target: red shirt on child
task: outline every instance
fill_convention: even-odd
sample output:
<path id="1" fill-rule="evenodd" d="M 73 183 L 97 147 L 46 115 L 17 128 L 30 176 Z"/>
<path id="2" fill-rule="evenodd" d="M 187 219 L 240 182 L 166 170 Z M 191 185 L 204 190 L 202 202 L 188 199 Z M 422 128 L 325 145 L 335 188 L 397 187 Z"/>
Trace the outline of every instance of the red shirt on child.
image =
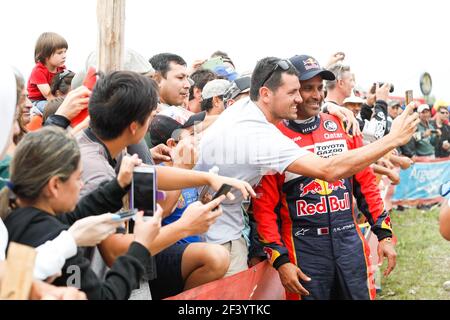
<path id="1" fill-rule="evenodd" d="M 47 84 L 51 85 L 52 80 L 54 76 L 58 73 L 62 71 L 67 68 L 65 66 L 57 67 L 57 72 L 55 73 L 50 72 L 45 66 L 45 65 L 40 62 L 38 62 L 32 71 L 29 79 L 27 84 L 28 96 L 31 101 L 36 101 L 47 100 L 42 94 L 37 86 L 43 84 Z"/>

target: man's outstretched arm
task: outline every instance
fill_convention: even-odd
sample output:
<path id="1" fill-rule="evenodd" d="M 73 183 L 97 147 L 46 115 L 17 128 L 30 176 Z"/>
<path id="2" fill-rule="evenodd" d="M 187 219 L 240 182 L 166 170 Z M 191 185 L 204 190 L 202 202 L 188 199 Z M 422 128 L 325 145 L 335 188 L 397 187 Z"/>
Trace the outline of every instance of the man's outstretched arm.
<path id="1" fill-rule="evenodd" d="M 353 150 L 328 158 L 322 158 L 312 153 L 303 156 L 292 163 L 287 169 L 287 171 L 313 178 L 318 178 L 326 181 L 333 182 L 343 178 L 347 178 L 361 171 L 390 151 L 405 144 L 410 140 L 416 129 L 419 122 L 418 114 L 414 112 L 415 104 L 411 103 L 400 116 L 396 118 L 392 124 L 391 132 L 383 138 L 361 148 Z"/>

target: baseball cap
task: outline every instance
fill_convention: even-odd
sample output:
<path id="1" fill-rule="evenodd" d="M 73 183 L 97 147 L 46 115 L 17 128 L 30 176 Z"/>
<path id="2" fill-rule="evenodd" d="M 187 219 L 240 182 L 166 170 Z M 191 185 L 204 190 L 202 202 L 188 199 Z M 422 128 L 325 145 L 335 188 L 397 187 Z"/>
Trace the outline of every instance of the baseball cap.
<path id="1" fill-rule="evenodd" d="M 401 107 L 401 103 L 399 101 L 395 100 L 391 100 L 388 102 L 388 106 L 391 107 L 392 107 L 396 106 Z"/>
<path id="2" fill-rule="evenodd" d="M 223 77 L 230 81 L 234 81 L 239 75 L 231 66 L 223 65 L 218 65 L 220 66 L 216 66 L 212 71 L 216 73 L 218 76 Z"/>
<path id="3" fill-rule="evenodd" d="M 417 110 L 419 114 L 420 113 L 421 113 L 425 110 L 430 110 L 429 106 L 426 104 L 421 104 L 418 108 Z"/>
<path id="4" fill-rule="evenodd" d="M 249 75 L 245 75 L 247 76 L 242 76 L 233 81 L 231 85 L 227 90 L 224 95 L 224 99 L 227 100 L 231 99 L 235 99 L 239 94 L 248 92 L 250 91 L 251 81 L 251 76 Z"/>
<path id="5" fill-rule="evenodd" d="M 207 83 L 204 87 L 202 91 L 202 97 L 204 100 L 209 99 L 213 97 L 219 96 L 223 96 L 227 90 L 231 85 L 232 84 L 228 81 L 223 79 L 216 79 Z"/>
<path id="6" fill-rule="evenodd" d="M 176 130 L 188 128 L 192 126 L 196 123 L 204 120 L 206 116 L 206 112 L 201 112 L 195 114 L 187 110 L 180 107 L 175 106 L 171 106 L 164 109 L 156 115 L 151 124 L 149 132 L 150 132 L 151 142 L 154 147 L 160 144 L 166 144 L 167 140 L 171 138 Z"/>
<path id="7" fill-rule="evenodd" d="M 365 103 L 365 100 L 359 97 L 354 95 L 353 93 L 352 95 L 346 98 L 343 102 L 344 104 L 349 103 L 354 103 L 361 104 Z"/>
<path id="8" fill-rule="evenodd" d="M 335 79 L 335 75 L 331 71 L 321 68 L 317 60 L 310 56 L 306 55 L 296 55 L 288 60 L 292 63 L 299 73 L 299 78 L 301 81 L 308 80 L 318 75 L 322 75 L 322 79 L 331 81 Z"/>
<path id="9" fill-rule="evenodd" d="M 145 59 L 142 55 L 135 51 L 131 49 L 126 49 L 124 56 L 124 61 L 123 70 L 130 71 L 142 74 L 155 73 L 155 70 L 147 59 Z M 92 52 L 89 56 L 86 63 L 86 70 L 90 67 L 97 67 L 98 58 L 97 57 L 97 52 Z"/>

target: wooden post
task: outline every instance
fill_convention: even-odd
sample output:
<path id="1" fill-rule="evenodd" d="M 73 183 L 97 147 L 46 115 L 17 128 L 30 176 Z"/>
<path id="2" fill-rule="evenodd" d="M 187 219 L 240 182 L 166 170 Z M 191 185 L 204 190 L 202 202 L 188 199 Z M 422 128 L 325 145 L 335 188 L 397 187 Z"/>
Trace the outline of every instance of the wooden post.
<path id="1" fill-rule="evenodd" d="M 11 300 L 27 300 L 29 297 L 31 287 L 33 279 L 33 275 L 36 253 L 35 249 L 27 246 L 15 243 L 10 243 L 7 256 L 5 273 L 2 280 L 0 294 L 0 300 L 4 299 Z"/>
<path id="2" fill-rule="evenodd" d="M 123 69 L 124 53 L 125 8 L 126 0 L 97 0 L 97 17 L 99 30 L 98 37 L 97 54 L 98 52 L 98 63 L 97 70 L 107 72 Z"/>

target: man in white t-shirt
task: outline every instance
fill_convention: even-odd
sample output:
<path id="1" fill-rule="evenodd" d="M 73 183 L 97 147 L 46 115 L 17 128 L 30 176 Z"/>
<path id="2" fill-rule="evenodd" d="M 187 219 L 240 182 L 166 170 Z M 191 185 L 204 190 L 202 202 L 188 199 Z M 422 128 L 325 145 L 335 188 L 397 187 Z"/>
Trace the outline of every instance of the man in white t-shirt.
<path id="1" fill-rule="evenodd" d="M 196 170 L 208 171 L 214 166 L 218 166 L 220 175 L 241 179 L 253 185 L 257 184 L 262 176 L 274 172 L 282 173 L 287 171 L 332 182 L 354 175 L 396 147 L 407 143 L 416 129 L 418 123 L 417 115 L 413 113 L 413 103 L 407 108 L 405 113 L 394 122 L 390 134 L 370 145 L 329 158 L 323 158 L 299 148 L 297 144 L 282 134 L 274 125 L 284 119 L 293 120 L 297 119 L 297 107 L 302 101 L 299 91 L 300 85 L 295 67 L 287 60 L 269 57 L 259 61 L 252 75 L 250 94 L 250 99 L 243 99 L 227 109 L 209 129 L 205 131 L 200 143 L 199 161 Z M 223 214 L 209 230 L 206 236 L 206 241 L 221 244 L 230 250 L 231 262 L 227 276 L 247 269 L 247 258 L 248 250 L 242 235 L 244 226 L 241 209 L 242 196 L 235 192 L 236 200 L 223 202 Z"/>

